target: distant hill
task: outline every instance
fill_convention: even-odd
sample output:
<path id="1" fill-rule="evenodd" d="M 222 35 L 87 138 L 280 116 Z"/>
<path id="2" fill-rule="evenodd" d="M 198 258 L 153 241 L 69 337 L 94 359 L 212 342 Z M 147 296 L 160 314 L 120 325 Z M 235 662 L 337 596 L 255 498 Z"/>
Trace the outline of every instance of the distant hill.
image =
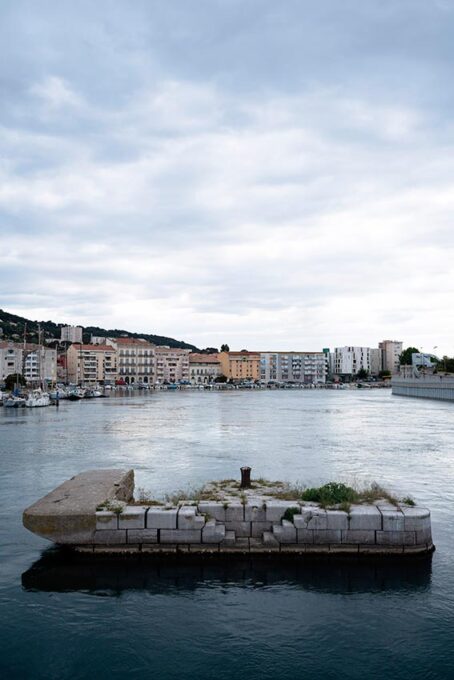
<path id="1" fill-rule="evenodd" d="M 60 339 L 60 328 L 68 324 L 58 323 L 51 321 L 34 321 L 12 314 L 0 309 L 0 327 L 3 331 L 3 336 L 0 335 L 0 340 L 12 340 L 16 342 L 23 341 L 25 324 L 27 328 L 27 342 L 38 342 L 38 324 L 40 324 L 42 333 L 45 340 L 56 339 Z M 92 335 L 104 337 L 120 337 L 143 338 L 156 345 L 166 345 L 170 347 L 189 349 L 193 351 L 200 351 L 196 346 L 171 338 L 158 335 L 143 333 L 135 333 L 119 329 L 105 329 L 98 327 L 84 327 L 83 337 L 85 342 L 89 342 Z"/>

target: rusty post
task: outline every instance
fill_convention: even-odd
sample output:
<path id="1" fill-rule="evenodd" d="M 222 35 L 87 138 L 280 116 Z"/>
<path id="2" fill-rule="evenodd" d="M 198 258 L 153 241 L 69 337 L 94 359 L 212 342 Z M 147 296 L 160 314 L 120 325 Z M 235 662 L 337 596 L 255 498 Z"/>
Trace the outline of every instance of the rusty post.
<path id="1" fill-rule="evenodd" d="M 250 488 L 251 484 L 250 473 L 251 475 L 251 467 L 245 466 L 240 468 L 241 472 L 241 481 L 240 488 Z"/>

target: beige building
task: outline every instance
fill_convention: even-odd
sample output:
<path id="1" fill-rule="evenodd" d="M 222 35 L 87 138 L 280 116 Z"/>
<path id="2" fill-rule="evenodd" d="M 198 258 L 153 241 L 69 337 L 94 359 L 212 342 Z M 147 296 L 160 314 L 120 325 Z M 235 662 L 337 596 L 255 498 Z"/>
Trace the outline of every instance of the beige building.
<path id="1" fill-rule="evenodd" d="M 221 373 L 221 365 L 217 353 L 207 354 L 191 353 L 189 356 L 190 383 L 194 385 L 203 384 L 211 384 Z"/>
<path id="2" fill-rule="evenodd" d="M 260 379 L 260 353 L 245 351 L 239 351 L 220 352 L 218 356 L 221 366 L 221 374 L 234 381 L 256 381 Z"/>
<path id="3" fill-rule="evenodd" d="M 115 349 L 109 345 L 73 344 L 67 349 L 67 370 L 68 382 L 76 384 L 88 385 L 113 383 L 117 377 L 117 353 Z"/>
<path id="4" fill-rule="evenodd" d="M 57 351 L 40 345 L 28 343 L 24 346 L 24 343 L 0 342 L 0 371 L 1 379 L 5 380 L 7 376 L 16 373 L 22 374 L 28 384 L 37 384 L 41 382 L 55 383 L 57 378 Z"/>
<path id="5" fill-rule="evenodd" d="M 379 343 L 379 348 L 382 352 L 382 370 L 388 371 L 392 374 L 399 372 L 399 359 L 404 344 L 400 341 L 385 340 Z"/>
<path id="6" fill-rule="evenodd" d="M 114 338 L 110 339 L 106 339 L 106 343 L 111 343 L 117 351 L 118 371 L 118 378 L 128 384 L 136 384 L 153 385 L 155 378 L 155 346 L 143 339 L 127 338 Z"/>
<path id="7" fill-rule="evenodd" d="M 170 348 L 166 346 L 157 346 L 154 348 L 155 354 L 155 383 L 158 384 L 168 383 L 189 382 L 190 375 L 189 368 L 189 362 L 190 350 L 178 348 Z"/>

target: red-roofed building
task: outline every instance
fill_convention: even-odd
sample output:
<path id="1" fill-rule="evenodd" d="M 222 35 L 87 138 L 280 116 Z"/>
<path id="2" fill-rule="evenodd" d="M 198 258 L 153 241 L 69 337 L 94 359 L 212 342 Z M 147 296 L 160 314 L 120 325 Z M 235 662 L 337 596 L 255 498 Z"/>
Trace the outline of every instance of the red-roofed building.
<path id="1" fill-rule="evenodd" d="M 91 385 L 98 384 L 100 385 L 113 383 L 117 376 L 117 353 L 115 348 L 110 345 L 72 344 L 67 351 L 67 366 L 68 382 L 76 384 Z"/>

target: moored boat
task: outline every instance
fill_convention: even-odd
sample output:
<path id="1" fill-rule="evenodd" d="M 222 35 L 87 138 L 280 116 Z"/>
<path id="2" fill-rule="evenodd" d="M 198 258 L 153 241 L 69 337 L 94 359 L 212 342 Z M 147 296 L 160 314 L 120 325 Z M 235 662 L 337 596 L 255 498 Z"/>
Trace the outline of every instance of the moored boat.
<path id="1" fill-rule="evenodd" d="M 26 399 L 22 397 L 11 395 L 11 396 L 5 399 L 4 401 L 4 405 L 5 407 L 14 408 L 18 408 L 25 407 Z"/>
<path id="2" fill-rule="evenodd" d="M 25 402 L 25 406 L 29 408 L 41 407 L 50 406 L 50 397 L 48 393 L 40 390 L 33 390 L 28 396 Z"/>

